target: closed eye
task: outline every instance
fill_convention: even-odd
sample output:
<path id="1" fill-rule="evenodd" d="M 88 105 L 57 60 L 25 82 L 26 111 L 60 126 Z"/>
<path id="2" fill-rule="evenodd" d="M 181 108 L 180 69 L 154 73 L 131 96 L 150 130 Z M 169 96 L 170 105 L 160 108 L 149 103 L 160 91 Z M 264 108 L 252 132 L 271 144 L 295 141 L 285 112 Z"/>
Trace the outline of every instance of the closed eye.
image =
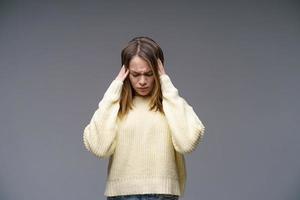
<path id="1" fill-rule="evenodd" d="M 139 76 L 139 74 L 131 73 L 132 76 L 135 77 Z M 146 76 L 152 76 L 153 75 L 152 71 L 151 73 L 146 74 Z"/>

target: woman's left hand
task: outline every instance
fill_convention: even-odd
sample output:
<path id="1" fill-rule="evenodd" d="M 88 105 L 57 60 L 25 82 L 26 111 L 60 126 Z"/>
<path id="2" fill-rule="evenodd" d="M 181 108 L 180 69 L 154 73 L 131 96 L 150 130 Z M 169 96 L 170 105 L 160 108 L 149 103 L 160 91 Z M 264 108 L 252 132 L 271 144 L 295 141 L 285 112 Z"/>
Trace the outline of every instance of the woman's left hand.
<path id="1" fill-rule="evenodd" d="M 157 59 L 158 65 L 158 70 L 159 76 L 165 74 L 166 74 L 164 67 L 160 59 L 159 58 Z"/>

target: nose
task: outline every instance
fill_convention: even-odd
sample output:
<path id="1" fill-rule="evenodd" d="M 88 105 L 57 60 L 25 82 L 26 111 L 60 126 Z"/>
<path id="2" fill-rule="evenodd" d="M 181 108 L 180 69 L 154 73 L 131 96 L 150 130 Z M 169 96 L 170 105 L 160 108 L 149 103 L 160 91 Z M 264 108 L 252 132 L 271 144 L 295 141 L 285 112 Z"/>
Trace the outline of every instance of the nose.
<path id="1" fill-rule="evenodd" d="M 146 84 L 146 80 L 144 76 L 141 76 L 140 81 L 139 79 L 139 83 L 142 87 L 143 86 Z"/>

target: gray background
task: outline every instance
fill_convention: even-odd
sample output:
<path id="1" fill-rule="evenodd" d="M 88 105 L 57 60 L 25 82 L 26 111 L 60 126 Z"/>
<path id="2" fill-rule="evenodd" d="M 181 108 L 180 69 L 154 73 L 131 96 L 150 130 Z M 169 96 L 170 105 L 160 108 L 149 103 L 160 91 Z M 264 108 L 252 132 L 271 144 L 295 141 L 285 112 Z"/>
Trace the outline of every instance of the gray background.
<path id="1" fill-rule="evenodd" d="M 150 36 L 160 44 L 166 56 L 165 70 L 182 96 L 190 103 L 206 127 L 206 134 L 204 140 L 193 153 L 186 156 L 188 175 L 185 200 L 259 200 L 300 200 L 300 194 L 300 147 L 299 122 L 300 50 L 299 1 L 125 1 L 52 1 L 0 1 L 0 66 L 1 112 L 0 125 L 1 129 L 0 150 L 0 200 L 104 199 L 106 171 L 108 160 L 95 157 L 84 149 L 82 141 L 83 129 L 90 119 L 104 93 L 119 71 L 121 50 L 132 37 L 143 35 Z"/>

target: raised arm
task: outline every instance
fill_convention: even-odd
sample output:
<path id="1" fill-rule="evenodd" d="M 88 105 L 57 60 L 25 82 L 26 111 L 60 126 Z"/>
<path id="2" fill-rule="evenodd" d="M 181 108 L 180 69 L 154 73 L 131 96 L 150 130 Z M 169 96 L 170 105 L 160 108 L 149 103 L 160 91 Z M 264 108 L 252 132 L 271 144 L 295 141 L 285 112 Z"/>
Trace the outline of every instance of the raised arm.
<path id="1" fill-rule="evenodd" d="M 117 132 L 118 118 L 117 118 L 119 107 L 119 101 L 122 89 L 124 79 L 127 77 L 128 71 L 126 73 L 123 66 L 117 78 L 113 80 L 108 88 L 105 93 L 101 101 L 99 102 L 97 110 L 94 113 L 89 123 L 84 129 L 83 134 L 83 142 L 86 149 L 98 157 L 102 158 L 106 158 L 113 154 L 115 149 L 116 143 L 115 139 Z"/>
<path id="2" fill-rule="evenodd" d="M 169 126 L 171 130 L 172 140 L 175 150 L 183 154 L 185 153 L 189 153 L 195 150 L 200 141 L 202 141 L 205 129 L 203 124 L 198 117 L 191 106 L 186 102 L 186 100 L 179 96 L 178 90 L 174 86 L 171 81 L 169 76 L 166 74 L 160 74 L 160 80 L 162 89 L 163 99 L 162 103 L 166 118 L 168 122 Z"/>
<path id="3" fill-rule="evenodd" d="M 202 141 L 204 134 L 205 128 L 203 124 L 196 114 L 193 109 L 186 101 L 186 100 L 179 96 L 179 92 L 172 83 L 169 76 L 166 73 L 163 64 L 159 58 L 158 61 L 158 70 L 160 77 L 160 81 L 162 89 L 163 101 L 163 107 L 167 121 L 171 130 L 171 134 L 173 145 L 176 151 L 183 154 L 185 153 L 189 153 L 195 150 L 200 141 Z"/>

